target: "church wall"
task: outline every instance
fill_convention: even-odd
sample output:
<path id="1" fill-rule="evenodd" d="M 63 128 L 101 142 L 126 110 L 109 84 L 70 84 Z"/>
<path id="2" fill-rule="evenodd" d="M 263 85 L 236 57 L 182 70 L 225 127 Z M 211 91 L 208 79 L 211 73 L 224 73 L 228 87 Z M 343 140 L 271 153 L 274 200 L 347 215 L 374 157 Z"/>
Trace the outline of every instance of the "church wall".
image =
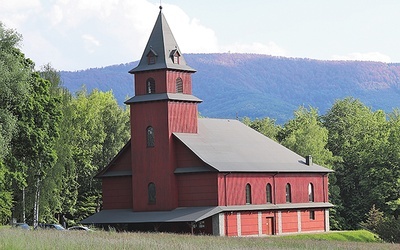
<path id="1" fill-rule="evenodd" d="M 241 217 L 240 215 L 241 220 L 241 224 L 240 222 L 241 228 L 241 235 L 243 236 L 258 235 L 259 233 L 258 222 L 258 212 L 256 211 L 251 211 L 249 212 L 241 212 Z"/>
<path id="2" fill-rule="evenodd" d="M 313 231 L 324 231 L 325 221 L 325 215 L 324 210 L 311 210 L 312 211 L 313 211 L 315 216 L 314 219 L 310 219 L 310 210 L 309 210 L 305 210 L 301 212 L 301 230 L 302 232 Z"/>
<path id="3" fill-rule="evenodd" d="M 158 70 L 154 71 L 150 71 L 140 72 L 135 73 L 135 95 L 143 95 L 147 94 L 147 88 L 146 83 L 148 78 L 152 77 L 155 81 L 155 93 L 165 93 L 167 89 L 166 84 L 166 77 L 165 70 Z"/>
<path id="4" fill-rule="evenodd" d="M 131 146 L 129 142 L 129 145 L 125 148 L 124 152 L 122 152 L 115 161 L 107 170 L 107 172 L 122 171 L 131 170 Z"/>
<path id="5" fill-rule="evenodd" d="M 183 94 L 192 94 L 192 86 L 191 73 L 186 72 L 174 71 L 167 71 L 166 74 L 166 78 L 168 83 L 167 88 L 167 92 L 170 93 L 176 93 L 176 80 L 179 76 L 182 80 L 183 84 Z"/>
<path id="6" fill-rule="evenodd" d="M 131 105 L 131 116 L 132 146 L 132 166 L 134 206 L 135 211 L 169 210 L 177 207 L 177 186 L 174 172 L 175 166 L 171 165 L 171 158 L 174 154 L 172 150 L 170 139 L 171 135 L 168 130 L 168 122 L 167 115 L 168 105 L 166 101 L 160 101 L 156 102 L 152 102 L 138 103 Z M 151 181 L 156 185 L 156 204 L 149 204 L 148 199 L 148 186 Z M 147 147 L 146 132 L 148 126 L 152 126 L 154 130 L 155 143 L 154 147 Z"/>
<path id="7" fill-rule="evenodd" d="M 298 232 L 298 214 L 296 210 L 293 210 L 289 211 L 282 211 L 281 213 L 282 227 L 281 232 L 284 233 L 293 233 Z"/>
<path id="8" fill-rule="evenodd" d="M 170 101 L 168 104 L 168 125 L 170 132 L 191 133 L 197 133 L 198 120 L 198 116 L 197 103 L 186 102 Z"/>
<path id="9" fill-rule="evenodd" d="M 309 203 L 308 188 L 309 183 L 312 183 L 314 188 L 314 202 L 327 202 L 327 176 L 325 175 L 308 173 L 286 174 L 262 173 L 231 173 L 227 174 L 221 173 L 218 178 L 219 192 L 218 200 L 220 205 L 242 205 L 246 204 L 246 185 L 250 183 L 251 189 L 251 204 L 266 204 L 266 186 L 269 182 L 272 187 L 272 203 L 281 204 L 286 202 L 286 184 L 290 182 L 291 190 L 292 203 Z"/>
<path id="10" fill-rule="evenodd" d="M 291 187 L 291 191 L 292 203 L 305 203 L 309 202 L 308 189 L 309 183 L 312 183 L 314 188 L 314 202 L 327 202 L 327 179 L 326 175 L 319 174 L 305 173 L 299 173 L 295 174 L 280 174 L 275 177 L 276 199 L 276 204 L 282 203 L 286 203 L 286 184 L 289 183 Z"/>
<path id="11" fill-rule="evenodd" d="M 201 160 L 189 149 L 180 141 L 178 139 L 174 138 L 174 142 L 176 155 L 177 163 L 177 168 L 182 168 L 195 167 L 206 166 L 204 162 Z"/>
<path id="12" fill-rule="evenodd" d="M 110 177 L 102 178 L 102 185 L 103 209 L 127 209 L 132 208 L 132 180 L 131 176 L 122 176 L 120 177 Z"/>
<path id="13" fill-rule="evenodd" d="M 155 81 L 155 93 L 176 93 L 176 80 L 179 76 L 182 80 L 183 84 L 183 94 L 192 94 L 192 86 L 191 73 L 187 72 L 174 71 L 158 70 L 155 71 L 151 71 L 139 72 L 135 73 L 135 95 L 142 95 L 147 94 L 146 83 L 148 78 L 152 77 Z"/>
<path id="14" fill-rule="evenodd" d="M 215 173 L 206 173 L 202 174 L 199 173 L 195 174 L 181 174 L 177 175 L 179 193 L 178 204 L 180 207 L 203 206 L 217 206 L 217 178 Z"/>
<path id="15" fill-rule="evenodd" d="M 252 196 L 252 204 L 266 204 L 266 188 L 267 182 L 273 184 L 273 174 L 269 173 L 231 173 L 227 174 L 222 172 L 219 176 L 219 198 L 219 205 L 223 206 L 226 205 L 246 205 L 246 185 L 248 182 L 251 186 Z"/>

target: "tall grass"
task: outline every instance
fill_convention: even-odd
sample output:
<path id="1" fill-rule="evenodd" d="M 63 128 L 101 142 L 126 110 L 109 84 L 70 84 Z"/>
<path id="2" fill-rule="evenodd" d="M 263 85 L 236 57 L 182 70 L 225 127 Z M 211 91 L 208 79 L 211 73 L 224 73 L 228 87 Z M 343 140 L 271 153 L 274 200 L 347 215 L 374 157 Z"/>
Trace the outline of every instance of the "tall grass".
<path id="1" fill-rule="evenodd" d="M 295 236 L 250 237 L 231 237 L 197 236 L 172 234 L 158 233 L 124 233 L 97 231 L 93 232 L 71 231 L 40 230 L 30 231 L 11 229 L 0 229 L 0 249 L 106 249 L 170 249 L 205 249 L 209 250 L 220 249 L 368 249 L 400 249 L 400 245 L 380 243 L 357 242 L 345 240 L 340 240 L 324 239 L 324 237 L 309 239 L 300 239 Z M 314 234 L 322 236 L 326 234 Z M 333 235 L 336 233 L 327 233 Z"/>

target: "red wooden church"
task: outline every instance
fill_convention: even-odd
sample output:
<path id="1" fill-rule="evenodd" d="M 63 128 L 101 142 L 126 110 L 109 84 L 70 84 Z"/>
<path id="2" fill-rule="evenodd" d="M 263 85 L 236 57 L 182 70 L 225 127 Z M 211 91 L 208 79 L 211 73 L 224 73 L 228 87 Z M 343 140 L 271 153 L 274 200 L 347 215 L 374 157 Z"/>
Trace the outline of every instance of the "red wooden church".
<path id="1" fill-rule="evenodd" d="M 85 224 L 124 225 L 126 229 L 202 233 L 225 236 L 266 235 L 304 232 L 329 231 L 329 208 L 333 207 L 328 201 L 328 174 L 330 170 L 312 163 L 312 157 L 304 158 L 250 128 L 236 120 L 199 118 L 197 105 L 202 101 L 192 94 L 191 74 L 196 71 L 187 65 L 161 10 L 138 66 L 129 72 L 135 76 L 135 96 L 125 103 L 130 106 L 131 139 L 114 158 L 96 177 L 102 178 L 103 210 L 81 221 Z"/>

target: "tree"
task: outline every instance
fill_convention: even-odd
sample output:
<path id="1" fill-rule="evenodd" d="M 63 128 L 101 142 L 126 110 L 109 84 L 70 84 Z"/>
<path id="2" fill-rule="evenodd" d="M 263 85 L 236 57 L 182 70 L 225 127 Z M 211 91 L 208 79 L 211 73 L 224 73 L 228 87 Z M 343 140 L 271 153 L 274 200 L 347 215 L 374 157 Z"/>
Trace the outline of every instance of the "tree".
<path id="1" fill-rule="evenodd" d="M 343 203 L 343 207 L 339 212 L 341 217 L 345 218 L 344 228 L 348 229 L 354 229 L 359 227 L 359 223 L 364 220 L 367 209 L 374 204 L 383 211 L 387 211 L 387 205 L 385 204 L 393 195 L 392 187 L 393 175 L 392 169 L 387 163 L 387 153 L 385 150 L 389 134 L 387 128 L 385 113 L 381 111 L 374 112 L 359 101 L 352 98 L 347 98 L 343 100 L 338 100 L 323 118 L 325 127 L 329 130 L 328 147 L 334 155 L 342 157 L 343 162 L 334 165 L 334 169 L 336 173 L 338 186 L 340 186 L 340 193 Z"/>
<path id="2" fill-rule="evenodd" d="M 244 124 L 250 127 L 264 135 L 276 141 L 276 137 L 278 134 L 280 130 L 280 126 L 276 125 L 276 121 L 268 117 L 261 119 L 256 118 L 255 120 L 251 121 L 249 117 L 244 117 L 242 121 Z"/>
<path id="3" fill-rule="evenodd" d="M 12 199 L 13 191 L 11 183 L 14 179 L 20 186 L 25 184 L 25 179 L 17 164 L 14 164 L 12 169 L 6 162 L 6 157 L 10 154 L 12 146 L 12 138 L 17 132 L 17 116 L 15 112 L 18 103 L 26 100 L 28 93 L 28 81 L 31 72 L 27 65 L 30 61 L 25 59 L 23 55 L 18 48 L 21 41 L 21 35 L 15 31 L 7 28 L 0 22 L 0 223 L 3 223 L 10 218 L 13 203 Z"/>
<path id="4" fill-rule="evenodd" d="M 103 93 L 96 90 L 87 95 L 86 89 L 78 92 L 76 97 L 72 100 L 67 124 L 71 126 L 69 130 L 68 143 L 71 147 L 71 157 L 74 168 L 76 185 L 78 193 L 74 213 L 76 219 L 80 220 L 96 212 L 101 205 L 101 189 L 99 180 L 92 178 L 98 171 L 107 165 L 109 161 L 123 146 L 128 140 L 130 135 L 129 124 L 129 115 L 127 111 L 118 106 L 112 92 Z"/>

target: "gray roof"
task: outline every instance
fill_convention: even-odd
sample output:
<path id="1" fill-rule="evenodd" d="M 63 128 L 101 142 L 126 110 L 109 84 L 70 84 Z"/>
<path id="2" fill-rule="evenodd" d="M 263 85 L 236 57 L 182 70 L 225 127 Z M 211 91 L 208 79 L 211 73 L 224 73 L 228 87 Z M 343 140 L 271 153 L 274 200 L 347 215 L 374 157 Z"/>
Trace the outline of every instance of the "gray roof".
<path id="1" fill-rule="evenodd" d="M 134 212 L 130 209 L 103 210 L 81 221 L 82 224 L 97 224 L 120 223 L 146 223 L 169 222 L 196 222 L 202 220 L 222 211 L 217 207 L 185 207 L 183 208 L 177 208 L 173 210 L 169 211 L 161 211 L 139 212 Z"/>
<path id="2" fill-rule="evenodd" d="M 261 134 L 240 122 L 236 120 L 199 118 L 198 134 L 182 133 L 174 133 L 175 136 L 203 161 L 210 166 L 221 172 L 315 172 L 326 173 L 333 171 L 315 164 L 311 165 L 306 164 L 304 158 L 269 138 Z"/>
<path id="3" fill-rule="evenodd" d="M 274 204 L 248 205 L 226 206 L 195 207 L 180 207 L 170 211 L 159 211 L 139 212 L 135 212 L 130 209 L 103 210 L 81 221 L 82 224 L 102 224 L 125 223 L 149 223 L 172 222 L 197 222 L 219 213 L 223 212 L 238 211 L 262 211 L 288 209 L 306 209 L 329 208 L 333 207 L 332 203 L 325 202 L 314 203 L 296 203 Z"/>
<path id="4" fill-rule="evenodd" d="M 159 14 L 153 29 L 138 66 L 128 72 L 133 73 L 144 71 L 162 69 L 173 69 L 187 71 L 192 72 L 197 71 L 187 65 L 185 60 L 174 37 L 168 24 L 161 10 Z M 151 52 L 156 55 L 156 63 L 152 64 L 148 64 L 148 60 L 147 55 Z M 179 64 L 174 63 L 172 58 L 174 53 L 179 53 L 180 57 Z"/>
<path id="5" fill-rule="evenodd" d="M 198 102 L 202 102 L 202 100 L 192 95 L 180 93 L 161 93 L 159 94 L 152 94 L 138 95 L 133 97 L 126 101 L 125 100 L 125 104 L 137 103 L 140 102 L 161 101 L 166 100 L 181 101 Z"/>

